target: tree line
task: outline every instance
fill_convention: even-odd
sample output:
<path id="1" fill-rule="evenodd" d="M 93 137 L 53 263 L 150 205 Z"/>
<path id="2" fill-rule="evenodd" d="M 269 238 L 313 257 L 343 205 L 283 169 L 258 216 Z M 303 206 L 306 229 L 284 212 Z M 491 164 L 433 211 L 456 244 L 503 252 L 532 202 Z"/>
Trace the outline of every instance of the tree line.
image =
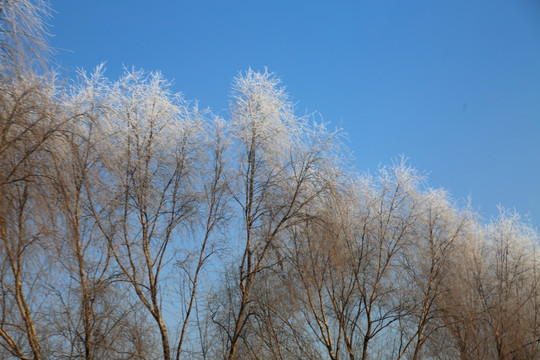
<path id="1" fill-rule="evenodd" d="M 296 116 L 292 100 L 272 73 L 249 70 L 234 78 L 229 116 L 222 118 L 183 98 L 161 75 L 128 68 L 118 80 L 107 79 L 102 66 L 67 81 L 48 70 L 43 20 L 47 13 L 46 4 L 39 1 L 3 0 L 0 15 L 0 359 L 464 359 L 540 359 L 540 277 L 537 233 L 514 212 L 501 209 L 499 217 L 486 223 L 468 206 L 459 206 L 444 190 L 429 188 L 425 177 L 401 159 L 371 174 L 355 171 L 339 130 L 332 131 L 309 116 Z"/>

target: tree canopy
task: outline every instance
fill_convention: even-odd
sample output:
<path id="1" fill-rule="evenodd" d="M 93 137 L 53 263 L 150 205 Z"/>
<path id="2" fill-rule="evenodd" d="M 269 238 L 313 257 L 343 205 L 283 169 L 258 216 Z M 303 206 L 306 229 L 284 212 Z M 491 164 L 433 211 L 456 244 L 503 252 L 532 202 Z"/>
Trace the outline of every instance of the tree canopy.
<path id="1" fill-rule="evenodd" d="M 540 262 L 537 233 L 515 213 L 500 208 L 500 217 L 484 224 L 470 207 L 458 206 L 443 189 L 431 189 L 423 176 L 402 159 L 369 175 L 353 168 L 339 130 L 331 130 L 311 117 L 297 116 L 291 99 L 274 74 L 247 69 L 233 80 L 230 116 L 222 119 L 173 91 L 161 74 L 130 68 L 117 80 L 108 79 L 101 64 L 91 73 L 80 71 L 76 79 L 61 81 L 45 66 L 35 67 L 36 60 L 46 64 L 42 16 L 48 12 L 42 2 L 4 0 L 1 7 L 0 146 L 0 357 L 7 359 L 83 358 L 88 359 L 451 359 L 540 359 Z"/>

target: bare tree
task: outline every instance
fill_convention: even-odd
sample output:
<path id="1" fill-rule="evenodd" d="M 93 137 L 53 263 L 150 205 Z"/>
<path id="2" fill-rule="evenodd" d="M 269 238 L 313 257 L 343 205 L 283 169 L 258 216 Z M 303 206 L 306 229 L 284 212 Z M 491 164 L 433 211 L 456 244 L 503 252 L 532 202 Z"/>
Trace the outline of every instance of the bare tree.
<path id="1" fill-rule="evenodd" d="M 372 353 L 371 344 L 379 337 L 388 341 L 392 324 L 404 317 L 406 310 L 401 296 L 402 290 L 399 275 L 400 262 L 410 245 L 419 216 L 418 204 L 415 199 L 419 177 L 413 170 L 401 163 L 390 169 L 381 169 L 377 177 L 361 176 L 326 200 L 323 205 L 323 211 L 316 217 L 295 228 L 290 257 L 297 284 L 296 293 L 308 326 L 330 358 L 366 359 Z"/>
<path id="2" fill-rule="evenodd" d="M 103 169 L 96 146 L 97 138 L 101 137 L 99 122 L 103 121 L 105 110 L 104 101 L 108 93 L 109 85 L 102 73 L 102 66 L 90 77 L 81 72 L 79 82 L 69 88 L 62 101 L 65 116 L 71 119 L 54 138 L 54 150 L 48 153 L 48 166 L 45 172 L 55 231 L 54 241 L 51 247 L 50 271 L 55 271 L 55 279 L 48 284 L 49 290 L 55 300 L 50 302 L 48 317 L 52 327 L 56 329 L 52 337 L 55 341 L 53 354 L 57 357 L 69 356 L 90 359 L 107 357 L 124 358 L 143 356 L 128 337 L 126 328 L 136 326 L 145 327 L 142 323 L 132 324 L 128 321 L 134 318 L 130 313 L 139 310 L 131 301 L 118 302 L 117 298 L 126 298 L 126 292 L 120 284 L 121 277 L 113 266 L 113 255 L 103 232 L 103 218 L 111 215 L 113 210 L 107 198 L 109 184 L 102 181 Z M 63 259 L 58 264 L 53 258 Z"/>
<path id="3" fill-rule="evenodd" d="M 40 335 L 36 329 L 35 318 L 38 304 L 30 301 L 38 292 L 43 283 L 37 280 L 38 270 L 45 260 L 39 251 L 48 237 L 46 210 L 49 205 L 44 198 L 44 184 L 43 180 L 46 154 L 51 151 L 51 137 L 58 132 L 63 123 L 55 99 L 56 92 L 53 77 L 40 77 L 28 71 L 24 77 L 3 78 L 0 84 L 0 227 L 2 261 L 5 265 L 1 281 L 3 297 L 2 312 L 0 328 L 1 345 L 14 355 L 23 358 L 30 356 L 41 359 Z"/>
<path id="4" fill-rule="evenodd" d="M 178 238 L 184 230 L 192 229 L 198 220 L 196 216 L 201 205 L 198 179 L 202 147 L 205 142 L 202 120 L 196 110 L 192 111 L 180 96 L 169 92 L 168 85 L 159 74 L 145 74 L 140 71 L 130 71 L 111 87 L 107 99 L 107 120 L 101 125 L 104 136 L 100 146 L 101 158 L 107 171 L 108 180 L 114 189 L 117 221 L 114 227 L 117 231 L 109 235 L 109 244 L 116 262 L 138 298 L 154 319 L 160 334 L 164 359 L 170 359 L 172 355 L 170 335 L 164 316 L 163 302 L 171 299 L 165 285 L 170 274 L 170 270 L 165 270 L 173 261 L 178 245 Z M 221 170 L 219 148 L 216 148 L 215 169 L 217 177 L 212 179 L 213 188 L 208 190 L 213 198 L 209 199 L 208 221 L 205 225 L 205 244 L 213 228 L 220 202 Z M 180 353 L 184 329 L 176 349 L 178 357 Z M 201 251 L 200 266 L 205 259 L 204 244 Z M 193 280 L 192 290 L 196 288 L 196 276 Z M 187 311 L 191 312 L 192 304 Z"/>
<path id="5" fill-rule="evenodd" d="M 82 349 L 80 356 L 86 359 L 93 359 L 97 342 L 94 338 L 98 324 L 95 308 L 102 291 L 108 286 L 108 267 L 112 258 L 91 216 L 92 207 L 88 202 L 89 195 L 97 191 L 95 187 L 97 154 L 92 148 L 93 126 L 96 122 L 99 105 L 95 98 L 99 97 L 98 80 L 89 86 L 85 85 L 73 96 L 65 101 L 67 109 L 74 119 L 55 142 L 56 150 L 51 156 L 51 165 L 49 173 L 54 201 L 60 214 L 58 227 L 61 235 L 56 242 L 57 255 L 63 259 L 62 263 L 63 269 L 74 282 L 69 281 L 69 289 L 58 290 L 59 302 L 66 304 L 65 311 L 67 319 L 73 319 L 75 341 L 70 350 Z M 64 298 L 73 293 L 78 301 L 74 302 Z M 91 94 L 81 94 L 88 91 Z M 77 342 L 83 344 L 78 347 Z"/>
<path id="6" fill-rule="evenodd" d="M 414 237 L 402 260 L 402 276 L 406 285 L 403 295 L 409 297 L 409 316 L 400 320 L 403 341 L 400 345 L 398 358 L 404 357 L 414 359 L 422 358 L 422 354 L 426 352 L 424 349 L 434 333 L 439 332 L 444 326 L 440 304 L 447 295 L 444 284 L 447 279 L 452 265 L 451 261 L 455 256 L 456 247 L 460 246 L 466 242 L 468 233 L 472 232 L 474 222 L 470 210 L 461 211 L 449 201 L 448 197 L 444 191 L 429 189 L 425 192 L 417 194 L 417 200 L 420 210 L 420 214 L 415 229 Z"/>
<path id="7" fill-rule="evenodd" d="M 249 70 L 246 74 L 235 79 L 232 112 L 231 132 L 236 140 L 237 153 L 233 155 L 238 163 L 234 181 L 230 185 L 234 199 L 240 210 L 240 218 L 244 227 L 238 234 L 244 233 L 240 262 L 234 282 L 238 296 L 232 305 L 230 323 L 219 323 L 228 335 L 227 358 L 235 358 L 242 335 L 255 310 L 252 288 L 262 272 L 273 265 L 265 262 L 269 253 L 280 246 L 281 233 L 289 226 L 303 216 L 314 199 L 326 190 L 331 171 L 330 163 L 333 149 L 333 134 L 329 133 L 321 126 L 309 126 L 305 119 L 294 117 L 292 106 L 283 90 L 277 87 L 279 81 L 269 73 L 259 73 Z"/>
<path id="8" fill-rule="evenodd" d="M 458 258 L 459 264 L 452 269 L 452 275 L 449 279 L 447 295 L 441 305 L 444 309 L 445 328 L 452 336 L 461 359 L 486 358 L 502 359 L 523 358 L 535 358 L 535 345 L 538 341 L 536 333 L 538 326 L 535 320 L 537 297 L 537 279 L 534 275 L 536 266 L 537 240 L 536 234 L 514 214 L 510 214 L 503 211 L 500 218 L 475 232 L 471 242 L 464 245 L 464 250 Z"/>
<path id="9" fill-rule="evenodd" d="M 293 299 L 298 305 L 299 311 L 313 336 L 314 343 L 319 342 L 322 352 L 327 354 L 330 359 L 338 359 L 347 354 L 354 359 L 354 344 L 360 312 L 361 298 L 358 293 L 353 274 L 356 270 L 361 271 L 355 265 L 363 262 L 362 255 L 353 251 L 349 246 L 355 241 L 354 223 L 349 221 L 354 217 L 352 204 L 358 199 L 344 196 L 346 194 L 335 194 L 323 202 L 320 210 L 310 218 L 290 229 L 291 240 L 288 247 L 287 256 L 292 286 Z"/>

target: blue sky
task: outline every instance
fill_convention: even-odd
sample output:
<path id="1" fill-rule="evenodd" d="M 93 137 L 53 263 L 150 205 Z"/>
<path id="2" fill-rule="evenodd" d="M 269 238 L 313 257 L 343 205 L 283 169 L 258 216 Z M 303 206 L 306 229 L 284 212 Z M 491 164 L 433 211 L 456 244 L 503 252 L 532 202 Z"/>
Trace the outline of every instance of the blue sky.
<path id="1" fill-rule="evenodd" d="M 226 117 L 232 78 L 249 67 L 259 71 L 267 68 L 278 75 L 297 104 L 297 114 L 317 112 L 332 126 L 342 127 L 347 134 L 358 170 L 373 170 L 402 155 L 407 156 L 414 167 L 428 175 L 430 186 L 447 188 L 453 198 L 463 203 L 471 195 L 473 204 L 486 219 L 496 214 L 498 204 L 529 216 L 534 227 L 540 228 L 540 4 L 537 0 L 428 0 L 288 1 L 223 1 L 52 0 L 53 16 L 50 20 L 51 44 L 56 50 L 55 60 L 65 76 L 73 76 L 77 66 L 88 70 L 105 61 L 108 76 L 113 79 L 120 75 L 124 66 L 160 71 L 174 83 L 174 90 Z"/>

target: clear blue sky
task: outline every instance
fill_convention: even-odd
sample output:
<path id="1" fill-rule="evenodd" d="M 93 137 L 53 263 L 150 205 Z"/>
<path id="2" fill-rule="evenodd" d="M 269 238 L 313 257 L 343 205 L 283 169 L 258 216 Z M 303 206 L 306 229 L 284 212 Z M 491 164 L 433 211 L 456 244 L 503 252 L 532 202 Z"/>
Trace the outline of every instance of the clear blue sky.
<path id="1" fill-rule="evenodd" d="M 113 79 L 121 74 L 123 65 L 161 71 L 187 99 L 198 100 L 201 107 L 207 107 L 226 117 L 232 78 L 249 67 L 260 71 L 266 67 L 279 76 L 296 102 L 299 114 L 319 112 L 325 120 L 347 131 L 358 170 L 373 170 L 404 154 L 417 169 L 428 174 L 430 186 L 446 188 L 455 199 L 464 201 L 470 194 L 474 205 L 486 219 L 495 214 L 497 203 L 529 215 L 533 226 L 540 228 L 540 2 L 536 0 L 463 0 L 422 1 L 410 0 L 331 1 L 233 0 L 223 1 L 51 0 L 54 15 L 49 22 L 58 65 L 66 68 L 64 75 L 72 76 L 77 66 L 90 70 L 105 60 L 108 76 Z"/>

